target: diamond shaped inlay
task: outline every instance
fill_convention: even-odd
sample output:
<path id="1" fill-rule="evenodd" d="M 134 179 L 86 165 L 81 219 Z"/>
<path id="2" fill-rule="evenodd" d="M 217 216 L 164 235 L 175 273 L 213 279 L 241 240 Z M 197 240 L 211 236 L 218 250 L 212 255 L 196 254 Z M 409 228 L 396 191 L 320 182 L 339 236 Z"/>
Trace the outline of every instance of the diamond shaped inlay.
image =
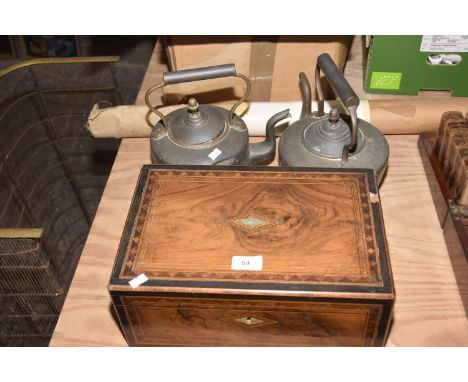
<path id="1" fill-rule="evenodd" d="M 235 319 L 235 321 L 239 322 L 248 326 L 255 325 L 257 325 L 263 323 L 263 320 L 256 319 L 255 317 L 242 317 L 244 318 Z"/>
<path id="2" fill-rule="evenodd" d="M 276 324 L 279 322 L 262 316 L 256 315 L 250 315 L 245 312 L 246 316 L 241 316 L 240 314 L 234 315 L 232 313 L 228 313 L 224 316 L 218 317 L 218 319 L 223 321 L 231 325 L 240 326 L 246 328 L 252 328 Z"/>
<path id="3" fill-rule="evenodd" d="M 253 232 L 274 226 L 280 223 L 260 214 L 250 213 L 245 215 L 226 220 L 226 223 L 232 226 L 240 229 L 247 232 Z"/>
<path id="4" fill-rule="evenodd" d="M 257 227 L 261 225 L 265 225 L 265 221 L 262 220 L 252 216 L 248 216 L 250 217 L 244 218 L 239 220 L 239 224 L 240 223 L 250 227 Z"/>
<path id="5" fill-rule="evenodd" d="M 263 326 L 277 323 L 277 321 L 266 319 L 262 319 L 250 316 L 246 316 L 248 317 L 245 317 L 234 319 L 234 321 L 242 325 L 242 326 L 254 328 L 253 327 Z"/>

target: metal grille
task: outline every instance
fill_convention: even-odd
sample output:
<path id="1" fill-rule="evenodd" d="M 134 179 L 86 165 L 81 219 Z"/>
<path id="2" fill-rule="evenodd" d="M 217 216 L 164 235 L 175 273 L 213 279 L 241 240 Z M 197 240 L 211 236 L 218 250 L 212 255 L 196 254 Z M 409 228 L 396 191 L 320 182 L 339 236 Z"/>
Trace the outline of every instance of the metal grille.
<path id="1" fill-rule="evenodd" d="M 1 269 L 8 267 L 17 267 L 46 266 L 48 261 L 46 253 L 42 249 L 38 240 L 31 238 L 24 238 L 20 239 L 16 238 L 0 238 L 0 265 Z"/>
<path id="2" fill-rule="evenodd" d="M 48 343 L 78 261 L 114 160 L 120 141 L 115 139 L 94 140 L 84 126 L 90 111 L 96 102 L 106 102 L 113 105 L 121 104 L 120 93 L 114 76 L 112 64 L 115 58 L 87 58 L 34 60 L 0 71 L 0 228 L 43 228 L 43 235 L 41 241 L 29 238 L 0 238 L 0 345 L 43 345 Z"/>

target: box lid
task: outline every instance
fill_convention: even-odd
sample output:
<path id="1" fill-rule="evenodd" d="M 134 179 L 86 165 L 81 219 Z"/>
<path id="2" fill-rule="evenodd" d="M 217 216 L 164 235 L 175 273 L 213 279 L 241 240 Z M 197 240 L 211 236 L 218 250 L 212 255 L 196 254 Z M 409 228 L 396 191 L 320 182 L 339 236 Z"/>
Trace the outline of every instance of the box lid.
<path id="1" fill-rule="evenodd" d="M 191 166 L 147 165 L 142 168 L 121 241 L 109 286 L 110 291 L 169 292 L 173 291 L 212 292 L 217 290 L 267 294 L 280 291 L 293 293 L 310 292 L 325 294 L 329 292 L 368 293 L 393 293 L 391 274 L 376 181 L 372 170 L 358 169 L 311 169 L 307 168 Z M 128 282 L 143 273 L 149 279 L 134 290 Z"/>

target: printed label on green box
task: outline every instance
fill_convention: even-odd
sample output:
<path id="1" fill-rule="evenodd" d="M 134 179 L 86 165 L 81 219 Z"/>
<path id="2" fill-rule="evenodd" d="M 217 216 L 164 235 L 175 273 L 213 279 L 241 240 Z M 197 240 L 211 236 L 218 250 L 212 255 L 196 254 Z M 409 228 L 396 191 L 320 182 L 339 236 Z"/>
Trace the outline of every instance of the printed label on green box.
<path id="1" fill-rule="evenodd" d="M 402 73 L 394 72 L 372 72 L 370 88 L 375 89 L 379 89 L 398 90 L 400 87 Z"/>

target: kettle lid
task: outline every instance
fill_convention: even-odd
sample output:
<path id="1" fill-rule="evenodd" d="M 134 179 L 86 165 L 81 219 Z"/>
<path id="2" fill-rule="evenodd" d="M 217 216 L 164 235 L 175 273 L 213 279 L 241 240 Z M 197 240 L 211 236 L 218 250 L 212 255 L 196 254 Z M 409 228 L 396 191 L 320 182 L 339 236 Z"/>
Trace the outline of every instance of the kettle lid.
<path id="1" fill-rule="evenodd" d="M 342 158 L 343 147 L 351 145 L 352 136 L 349 121 L 341 117 L 336 109 L 331 109 L 328 118 L 323 118 L 310 124 L 304 131 L 303 138 L 303 143 L 308 149 L 321 155 L 333 158 Z M 362 134 L 358 134 L 357 141 L 357 147 L 362 147 L 363 139 Z"/>
<path id="2" fill-rule="evenodd" d="M 193 145 L 206 143 L 213 140 L 222 134 L 227 129 L 228 111 L 218 106 L 206 105 L 199 105 L 195 98 L 190 98 L 188 102 L 187 108 L 183 108 L 170 113 L 167 117 L 169 127 L 168 132 L 169 136 L 175 141 L 179 143 Z"/>

